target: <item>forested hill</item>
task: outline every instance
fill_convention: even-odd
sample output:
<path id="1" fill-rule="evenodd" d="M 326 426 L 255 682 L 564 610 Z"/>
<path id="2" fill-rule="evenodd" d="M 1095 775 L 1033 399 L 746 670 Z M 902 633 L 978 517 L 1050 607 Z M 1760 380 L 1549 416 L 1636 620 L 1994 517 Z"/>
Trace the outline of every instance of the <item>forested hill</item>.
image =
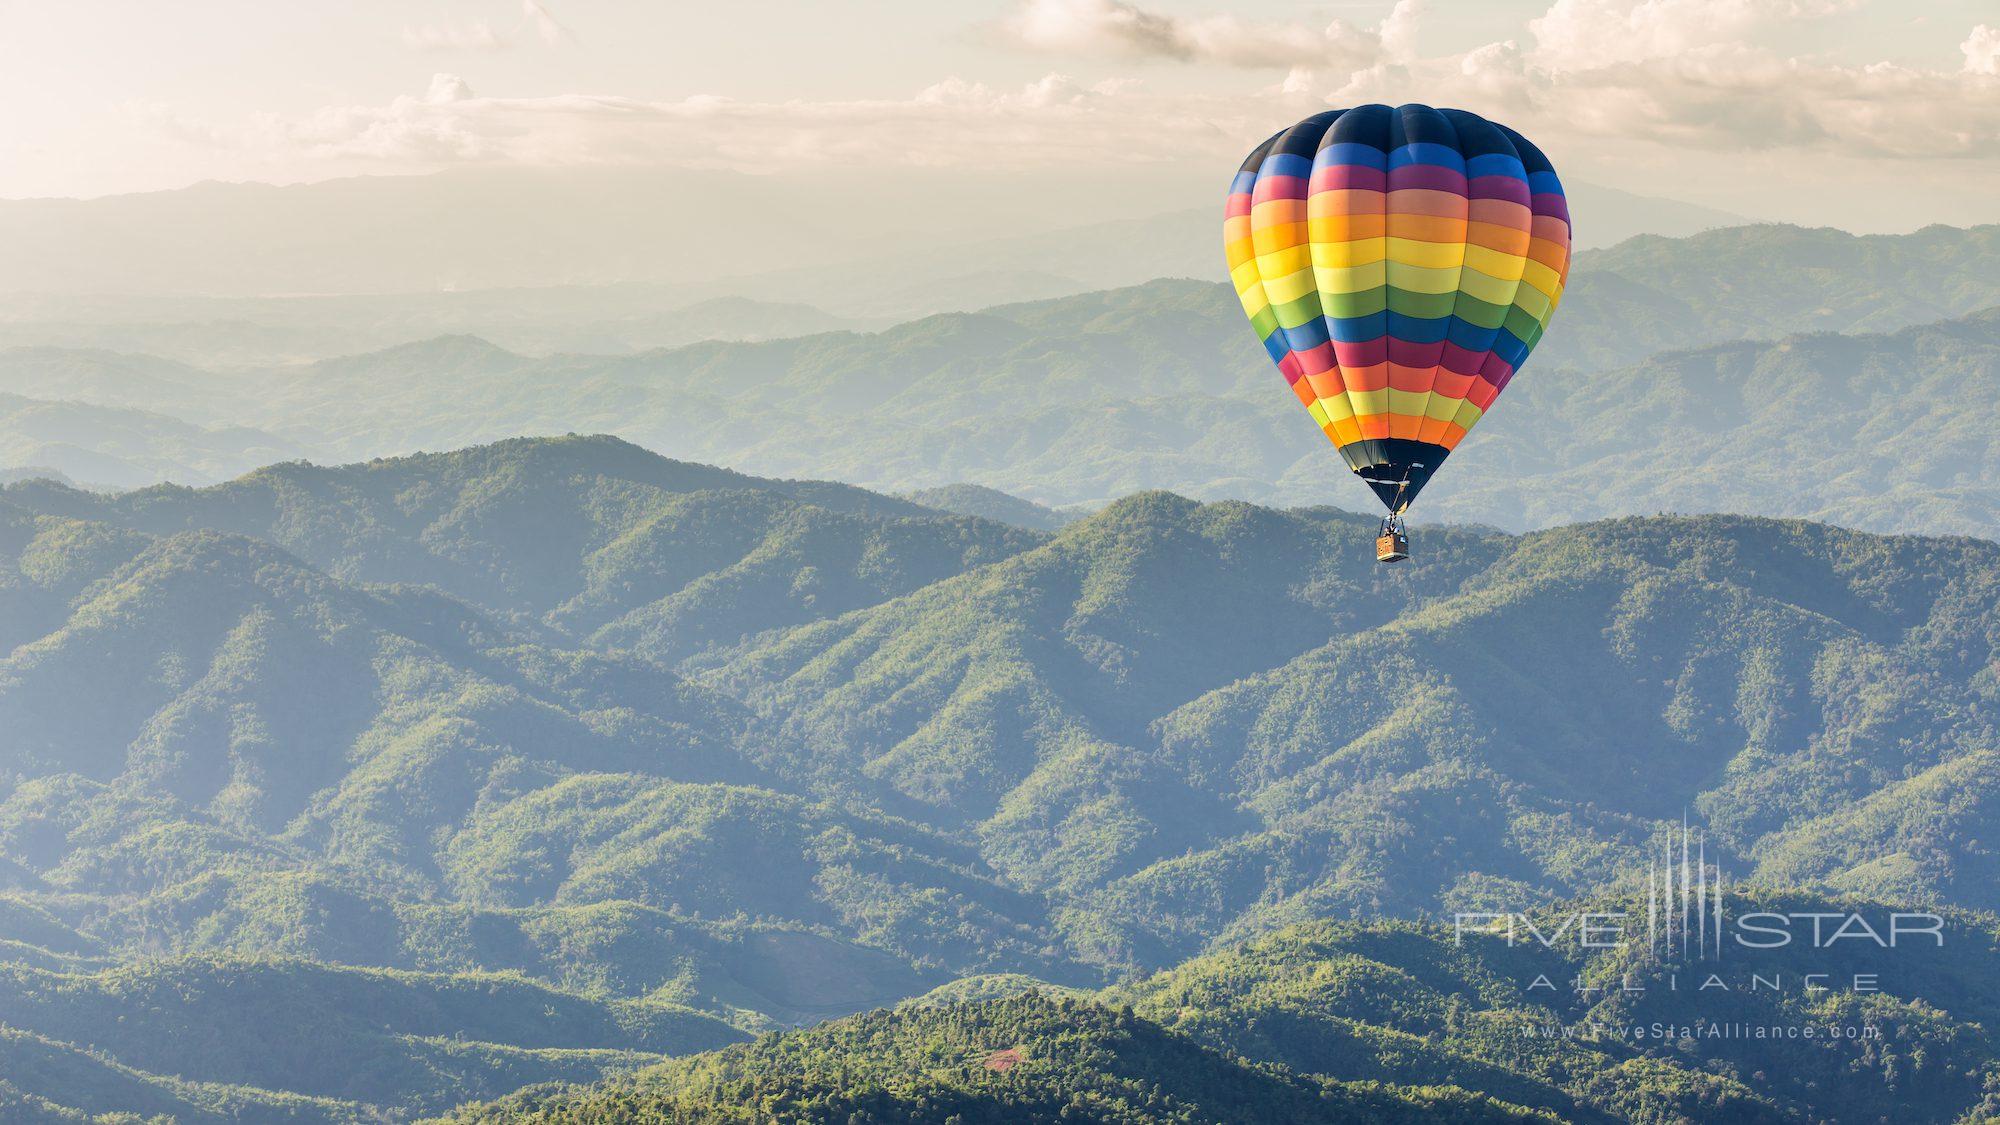
<path id="1" fill-rule="evenodd" d="M 811 1125 L 902 1122 L 1276 1122 L 1524 1121 L 1614 1123 L 1950 1122 L 1983 1120 L 1997 1108 L 1992 916 L 1952 916 L 1944 946 L 1841 951 L 1792 948 L 1732 952 L 1733 967 L 1706 960 L 1456 933 L 1447 925 L 1314 921 L 1192 960 L 1169 971 L 1093 995 L 1066 993 L 1020 978 L 975 978 L 903 1006 L 667 1063 L 596 1086 L 543 1087 L 455 1114 L 457 1123 L 776 1120 Z M 1728 896 L 1728 911 L 1873 911 L 1876 904 L 1759 892 Z M 1877 986 L 1859 994 L 1847 983 L 1810 992 L 1799 980 L 1871 969 Z M 1633 908 L 1631 900 L 1593 903 L 1592 909 Z M 1752 990 L 1750 976 L 1789 984 Z M 1785 1031 L 1811 1028 L 1803 1042 Z"/>
<path id="2" fill-rule="evenodd" d="M 1481 528 L 1419 527 L 1414 563 L 1374 564 L 1371 516 L 1138 494 L 1051 533 L 843 486 L 764 479 L 662 459 L 616 439 L 571 436 L 332 468 L 281 464 L 205 490 L 163 487 L 109 497 L 36 481 L 0 489 L 0 953 L 4 1042 L 40 1062 L 0 1071 L 22 1098 L 101 1112 L 115 1089 L 216 1115 L 303 1098 L 296 1115 L 410 1114 L 548 1079 L 579 1079 L 774 1028 L 889 1004 L 968 974 L 1016 973 L 1093 989 L 1315 918 L 1417 915 L 1619 891 L 1687 814 L 1732 879 L 1983 909 L 2000 907 L 1990 825 L 2000 787 L 1993 664 L 2000 633 L 2000 545 L 1968 538 L 1888 538 L 1797 521 L 1718 516 L 1613 520 L 1515 536 Z M 556 1015 L 519 1022 L 483 1015 L 452 1042 L 452 1005 L 497 988 Z M 217 996 L 259 997 L 259 1018 L 216 1027 L 207 1055 L 174 1038 Z M 151 1031 L 97 1026 L 135 987 L 165 1005 Z M 308 982 L 325 1039 L 270 1038 Z M 341 1036 L 367 1064 L 345 1079 L 314 1069 Z M 387 995 L 402 1015 L 343 1024 Z"/>

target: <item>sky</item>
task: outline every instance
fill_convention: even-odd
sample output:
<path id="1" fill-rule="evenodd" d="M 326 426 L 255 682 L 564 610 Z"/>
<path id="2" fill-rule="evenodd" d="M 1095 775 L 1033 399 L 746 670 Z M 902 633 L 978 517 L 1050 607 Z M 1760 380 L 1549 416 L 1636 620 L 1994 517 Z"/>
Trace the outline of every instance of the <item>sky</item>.
<path id="1" fill-rule="evenodd" d="M 1223 185 L 1246 149 L 1279 127 L 1326 106 L 1417 101 L 1476 110 L 1533 137 L 1567 177 L 1773 219 L 1883 232 L 2000 219 L 2000 0 L 1356 0 L 1331 4 L 1186 0 L 884 0 L 871 4 L 580 0 L 352 0 L 347 2 L 0 0 L 0 197 L 87 196 L 168 189 L 204 180 L 294 182 L 474 166 L 667 165 L 784 174 L 924 167 L 1041 179 L 1074 171 L 1095 185 L 1125 177 Z"/>

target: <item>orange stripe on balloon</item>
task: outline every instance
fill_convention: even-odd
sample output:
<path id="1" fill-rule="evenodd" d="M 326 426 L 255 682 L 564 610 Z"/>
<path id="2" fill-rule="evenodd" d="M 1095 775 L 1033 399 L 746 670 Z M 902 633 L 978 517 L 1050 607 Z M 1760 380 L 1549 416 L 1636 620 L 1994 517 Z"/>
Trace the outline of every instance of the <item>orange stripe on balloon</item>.
<path id="1" fill-rule="evenodd" d="M 1389 370 L 1388 384 L 1391 389 L 1407 392 L 1429 392 L 1437 370 L 1433 367 L 1410 366 L 1391 362 L 1388 366 Z"/>
<path id="2" fill-rule="evenodd" d="M 1450 399 L 1463 401 L 1476 376 L 1461 374 L 1440 366 L 1436 372 L 1432 393 Z"/>
<path id="3" fill-rule="evenodd" d="M 1301 381 L 1311 387 L 1318 399 L 1334 399 L 1343 395 L 1346 389 L 1340 370 L 1336 367 L 1322 372 L 1308 372 Z"/>
<path id="4" fill-rule="evenodd" d="M 1465 242 L 1516 256 L 1525 256 L 1531 243 L 1531 236 L 1528 230 L 1484 222 L 1472 222 L 1467 224 Z"/>
<path id="5" fill-rule="evenodd" d="M 1449 244 L 1460 244 L 1467 241 L 1468 225 L 1463 219 L 1411 214 L 1392 214 L 1387 217 L 1389 233 L 1396 237 L 1419 241 Z"/>
<path id="6" fill-rule="evenodd" d="M 1383 363 L 1361 367 L 1355 367 L 1342 365 L 1341 372 L 1346 388 L 1350 391 L 1376 391 L 1386 389 L 1389 384 L 1389 363 Z"/>
<path id="7" fill-rule="evenodd" d="M 1386 232 L 1386 217 L 1379 213 L 1314 216 L 1308 222 L 1313 242 L 1324 243 L 1341 243 L 1382 237 Z"/>

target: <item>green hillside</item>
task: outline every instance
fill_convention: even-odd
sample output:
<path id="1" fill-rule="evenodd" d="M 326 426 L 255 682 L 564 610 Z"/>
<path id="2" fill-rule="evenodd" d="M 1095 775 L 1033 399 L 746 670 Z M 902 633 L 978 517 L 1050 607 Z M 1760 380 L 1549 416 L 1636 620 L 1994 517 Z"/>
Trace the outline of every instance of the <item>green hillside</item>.
<path id="1" fill-rule="evenodd" d="M 850 1018 L 806 1032 L 767 1037 L 744 1047 L 653 1070 L 603 1089 L 532 1093 L 508 1102 L 463 1112 L 452 1119 L 461 1122 L 575 1122 L 621 1120 L 697 1122 L 787 1121 L 805 1125 L 890 1122 L 1049 1123 L 1084 1120 L 1126 1125 L 1178 1122 L 1252 1123 L 1268 1121 L 1394 1123 L 1439 1119 L 1472 1122 L 1551 1120 L 1455 1088 L 1406 1088 L 1325 1082 L 1246 1062 L 1124 1012 L 1073 1000 L 1052 1000 L 1032 994 L 965 1007 L 922 1008 Z"/>
<path id="2" fill-rule="evenodd" d="M 56 974 L 16 968 L 0 970 L 1 1047 L 14 1058 L 4 1073 L 16 1096 L 91 1111 L 162 1112 L 199 1120 L 354 1120 L 378 1111 L 405 1114 L 495 1095 L 543 1080 L 579 1081 L 739 1040 L 743 1034 L 715 1018 L 662 1002 L 594 1002 L 511 977 L 476 974 L 446 976 L 341 968 L 301 961 L 166 960 L 88 974 Z M 57 1043 L 90 1044 L 88 1055 Z"/>
<path id="3" fill-rule="evenodd" d="M 194 1120 L 294 1098 L 304 1119 L 436 1110 L 932 994 L 922 1010 L 1018 996 L 1025 977 L 1076 990 L 1118 985 L 1324 918 L 1410 918 L 1628 893 L 1685 815 L 1733 881 L 1997 911 L 1992 843 L 2000 545 L 1967 538 L 1890 538 L 1798 521 L 1729 517 L 1633 517 L 1516 536 L 1474 527 L 1423 527 L 1412 564 L 1377 566 L 1371 517 L 1137 494 L 1049 535 L 835 485 L 764 480 L 660 458 L 615 440 L 567 437 L 333 468 L 281 465 L 220 486 L 99 497 L 40 481 L 0 490 L 0 1019 L 25 1076 L 0 1092 L 38 1114 L 101 1111 L 122 1097 Z M 1649 1082 L 1655 1062 L 1572 1058 L 1531 1066 L 1470 1041 L 1439 1055 L 1369 1046 L 1352 1068 L 1249 1050 L 1219 1006 L 1214 1027 L 1127 993 L 1144 1018 L 1292 1072 L 1278 1076 L 1215 1051 L 1186 1066 L 1213 1072 L 1130 1120 L 1224 1119 L 1288 1099 L 1452 1097 L 1326 1087 L 1321 1079 L 1471 1090 L 1567 1117 L 1671 1121 L 1644 1106 L 1737 1105 L 1794 1116 L 1824 1096 L 1705 1064 Z M 1093 1046 L 1060 1079 L 1145 1108 L 1163 1039 L 1095 1075 Z M 1430 1000 L 1368 968 L 1340 1010 L 1407 993 L 1412 1012 L 1369 1019 L 1386 1033 L 1425 1036 Z M 1973 964 L 1953 961 L 1903 998 L 1990 994 Z M 1033 1083 L 966 1113 L 1055 1113 Z M 961 1093 L 956 1077 L 932 1090 L 881 1087 L 867 1112 Z M 714 1088 L 781 1094 L 744 1070 Z M 1965 1029 L 1925 1054 L 1964 1060 Z M 1969 1106 L 1968 1078 L 1932 1084 Z M 1881 1106 L 1879 1085 L 1855 1087 L 1853 1105 Z"/>
<path id="4" fill-rule="evenodd" d="M 1022 550 L 1040 540 L 1034 532 L 947 513 L 847 486 L 813 481 L 774 481 L 658 457 L 614 438 L 507 441 L 480 448 L 330 469 L 300 463 L 271 466 L 223 485 L 196 490 L 165 486 L 109 496 L 37 486 L 11 494 L 17 506 L 157 534 L 194 530 L 220 531 L 268 540 L 343 581 L 424 583 L 504 616 L 536 619 L 583 638 L 600 631 L 610 643 L 673 659 L 780 626 L 836 615 Z"/>
<path id="5" fill-rule="evenodd" d="M 1143 1017 L 1254 1059 L 1340 1080 L 1455 1084 L 1580 1121 L 1953 1121 L 1985 1102 L 1996 1077 L 1994 920 L 1989 914 L 1952 916 L 1944 946 L 1733 948 L 1724 956 L 1654 959 L 1639 949 L 1583 950 L 1572 937 L 1549 948 L 1474 934 L 1458 941 L 1449 927 L 1314 921 L 1198 959 L 1107 995 Z M 1887 911 L 1870 903 L 1754 890 L 1729 897 L 1731 917 L 1755 911 L 1863 911 L 1880 923 Z M 1817 1028 L 1814 1041 L 1740 1032 L 1759 1028 Z M 1593 909 L 1624 909 L 1644 918 L 1644 903 L 1627 899 L 1590 904 Z M 1698 1028 L 1716 1026 L 1716 1034 L 1661 1037 L 1654 1028 Z M 1875 990 L 1853 991 L 1854 973 L 1869 973 Z M 1823 992 L 1805 988 L 1805 973 L 1822 973 Z M 1756 988 L 1753 975 L 1777 986 Z"/>
<path id="6" fill-rule="evenodd" d="M 1656 957 L 1641 948 L 1586 950 L 1572 940 L 1549 946 L 1413 923 L 1311 922 L 1195 959 L 1157 975 L 1089 997 L 1016 985 L 995 998 L 981 988 L 663 1064 L 598 1086 L 545 1088 L 457 1113 L 454 1122 L 686 1121 L 1243 1121 L 1556 1120 L 1591 1123 L 1938 1122 L 1985 1119 L 2000 1070 L 1995 1051 L 1994 917 L 1953 914 L 1942 947 L 1736 950 L 1723 957 Z M 1753 891 L 1728 897 L 1731 916 L 1757 911 L 1880 911 L 1872 902 Z M 1804 972 L 1847 981 L 1864 970 L 1875 986 L 1803 986 Z M 1640 905 L 1616 901 L 1587 904 L 1595 910 Z"/>

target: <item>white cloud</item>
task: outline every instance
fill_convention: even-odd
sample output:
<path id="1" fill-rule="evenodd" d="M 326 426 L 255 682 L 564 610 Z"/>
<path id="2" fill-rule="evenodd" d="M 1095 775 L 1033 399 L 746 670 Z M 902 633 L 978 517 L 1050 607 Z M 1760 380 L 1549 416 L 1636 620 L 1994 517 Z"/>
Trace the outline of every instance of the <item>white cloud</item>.
<path id="1" fill-rule="evenodd" d="M 1973 29 L 1969 36 L 1961 45 L 1964 61 L 1963 68 L 1966 73 L 1985 75 L 2000 75 L 2000 29 L 1981 23 Z"/>
<path id="2" fill-rule="evenodd" d="M 546 45 L 557 46 L 573 38 L 569 29 L 555 19 L 544 5 L 536 0 L 523 0 L 522 26 L 533 30 L 536 36 Z"/>
<path id="3" fill-rule="evenodd" d="M 428 105 L 442 105 L 471 99 L 474 95 L 468 83 L 460 76 L 444 73 L 438 73 L 433 76 L 424 99 Z"/>
<path id="4" fill-rule="evenodd" d="M 1084 83 L 1056 73 L 1012 89 L 949 78 L 903 99 L 755 102 L 705 95 L 664 102 L 593 94 L 510 99 L 478 95 L 456 75 L 437 74 L 423 95 L 399 97 L 383 105 L 335 106 L 302 116 L 260 115 L 241 128 L 194 121 L 156 110 L 147 115 L 157 132 L 186 143 L 230 149 L 265 162 L 364 160 L 413 171 L 466 161 L 535 164 L 670 164 L 763 171 L 829 165 L 994 166 L 1033 167 L 1178 160 L 1205 152 L 1222 161 L 1234 159 L 1239 137 L 1259 127 L 1246 120 L 1246 105 L 1232 100 L 1207 101 L 1150 97 L 1129 79 Z"/>
<path id="5" fill-rule="evenodd" d="M 1527 23 L 1525 40 L 1496 42 L 1457 55 L 1425 56 L 1419 42 L 1417 0 L 1401 0 L 1372 31 L 1346 25 L 1249 24 L 1230 16 L 1168 15 L 1122 0 L 1024 0 L 1003 25 L 1012 43 L 1043 51 L 1283 70 L 1287 76 L 1271 92 L 1296 98 L 1316 89 L 1330 105 L 1421 100 L 1488 111 L 1545 136 L 1644 137 L 1657 143 L 1719 149 L 1823 147 L 1894 156 L 2000 156 L 2000 31 L 1981 24 L 1962 45 L 1964 65 L 1948 72 L 1881 63 L 1860 67 L 1789 55 L 1759 44 L 1801 23 L 1853 10 L 1862 0 L 1554 0 L 1543 14 Z"/>
<path id="6" fill-rule="evenodd" d="M 540 0 L 523 0 L 518 20 L 511 30 L 496 29 L 488 19 L 457 23 L 405 25 L 400 38 L 408 49 L 424 52 L 493 52 L 509 49 L 525 38 L 532 37 L 553 48 L 573 38 L 568 29 L 556 20 Z"/>
<path id="7" fill-rule="evenodd" d="M 1748 36 L 1773 27 L 1828 15 L 1856 6 L 1856 0 L 1555 0 L 1547 12 L 1527 25 L 1536 41 L 1536 59 L 1550 69 L 1595 69 L 1618 63 L 1670 57 L 1700 47 L 1743 42 Z"/>
<path id="8" fill-rule="evenodd" d="M 1962 43 L 1963 65 L 1933 69 L 1893 64 L 1849 65 L 1789 56 L 1750 41 L 1742 31 L 1825 14 L 1847 0 L 1557 0 L 1522 36 L 1454 54 L 1423 54 L 1415 0 L 1404 0 L 1352 50 L 1317 30 L 1312 41 L 1219 18 L 1168 18 L 1116 0 L 1038 0 L 1016 11 L 1011 34 L 1046 49 L 1101 50 L 1235 67 L 1256 58 L 1285 76 L 1234 94 L 1158 94 L 1128 79 L 1086 83 L 1057 73 L 1014 88 L 951 77 L 901 99 L 743 101 L 709 96 L 656 100 L 579 94 L 529 98 L 482 96 L 453 74 L 438 74 L 424 92 L 373 105 L 330 106 L 304 115 L 260 115 L 243 124 L 190 121 L 158 106 L 144 113 L 156 134 L 187 146 L 232 148 L 246 161 L 273 166 L 368 164 L 417 171 L 456 162 L 668 164 L 746 169 L 872 164 L 1098 168 L 1135 161 L 1229 164 L 1273 127 L 1328 105 L 1423 100 L 1482 111 L 1568 152 L 1645 151 L 1686 161 L 1688 150 L 1815 153 L 1817 157 L 2000 158 L 2000 31 L 1981 24 Z"/>
<path id="9" fill-rule="evenodd" d="M 1119 0 L 1027 0 L 999 25 L 1006 40 L 1021 46 L 1046 52 L 1131 59 L 1156 59 L 1251 68 L 1327 67 L 1353 69 L 1370 64 L 1382 55 L 1388 26 L 1370 33 L 1337 19 L 1321 28 L 1301 24 L 1246 21 L 1227 14 L 1190 18 L 1156 13 Z M 1416 0 L 1401 0 L 1389 19 L 1399 40 L 1406 38 Z"/>

